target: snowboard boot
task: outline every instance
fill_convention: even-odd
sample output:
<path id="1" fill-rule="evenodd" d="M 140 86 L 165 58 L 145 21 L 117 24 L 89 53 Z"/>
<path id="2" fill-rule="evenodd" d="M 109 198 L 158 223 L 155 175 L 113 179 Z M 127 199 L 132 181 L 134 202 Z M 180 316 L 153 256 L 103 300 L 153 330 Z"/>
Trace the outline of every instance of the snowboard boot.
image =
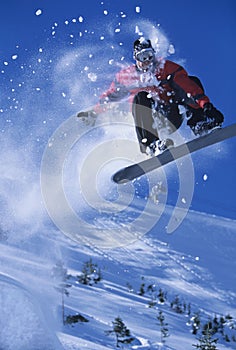
<path id="1" fill-rule="evenodd" d="M 218 123 L 212 118 L 206 118 L 206 120 L 197 122 L 195 125 L 191 126 L 191 130 L 192 130 L 195 136 L 201 136 L 205 135 L 214 130 L 222 127 L 222 123 Z"/>
<path id="2" fill-rule="evenodd" d="M 151 157 L 155 156 L 156 154 L 157 148 L 158 150 L 157 145 L 158 141 L 153 141 L 150 145 L 146 147 L 146 154 Z"/>
<path id="3" fill-rule="evenodd" d="M 174 146 L 174 143 L 172 139 L 166 138 L 168 139 L 159 140 L 158 143 L 158 148 L 160 152 L 162 152 Z"/>
<path id="4" fill-rule="evenodd" d="M 174 146 L 174 144 L 173 140 L 166 138 L 168 139 L 158 140 L 153 142 L 148 146 L 146 148 L 146 154 L 152 157 L 155 156 L 161 152 L 162 152 L 168 149 L 169 148 Z"/>

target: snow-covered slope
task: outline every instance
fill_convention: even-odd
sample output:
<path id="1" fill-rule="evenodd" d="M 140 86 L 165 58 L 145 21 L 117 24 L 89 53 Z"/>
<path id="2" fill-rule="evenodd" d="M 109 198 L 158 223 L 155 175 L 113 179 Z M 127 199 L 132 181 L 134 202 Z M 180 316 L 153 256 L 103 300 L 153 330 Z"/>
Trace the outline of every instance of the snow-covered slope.
<path id="1" fill-rule="evenodd" d="M 164 230 L 166 217 L 153 228 L 152 232 L 129 245 L 108 250 L 82 245 L 69 240 L 49 225 L 46 230 L 14 246 L 6 243 L 1 244 L 1 289 L 1 346 L 5 349 L 59 349 L 61 345 L 64 349 L 115 349 L 115 337 L 104 333 L 112 329 L 112 322 L 119 315 L 136 339 L 136 345 L 132 345 L 134 349 L 157 349 L 160 344 L 160 327 L 157 320 L 158 312 L 162 311 L 168 326 L 170 336 L 166 340 L 166 348 L 178 350 L 191 349 L 192 345 L 197 343 L 196 338 L 191 332 L 190 320 L 194 313 L 200 311 L 202 324 L 211 317 L 229 314 L 235 318 L 236 312 L 236 265 L 235 258 L 236 222 L 190 211 L 185 220 L 173 235 L 167 235 Z M 74 315 L 80 312 L 89 322 L 63 326 L 61 320 L 61 306 L 60 293 L 55 290 L 55 282 L 52 276 L 52 270 L 58 260 L 62 261 L 70 277 L 67 282 L 73 286 L 68 289 L 69 296 L 65 298 L 65 315 Z M 81 273 L 84 263 L 90 259 L 101 268 L 102 280 L 93 286 L 80 284 L 76 277 Z M 170 305 L 178 294 L 181 304 L 191 304 L 191 315 L 187 315 L 187 309 L 182 313 L 176 313 Z M 217 346 L 221 349 L 235 349 L 235 342 L 226 343 L 222 339 Z M 166 301 L 162 304 L 158 302 L 157 293 L 161 289 L 167 293 Z M 236 332 L 227 330 L 232 336 Z M 140 293 L 142 283 L 144 294 Z M 152 300 L 154 307 L 149 307 Z M 62 345 L 58 343 L 57 337 Z"/>

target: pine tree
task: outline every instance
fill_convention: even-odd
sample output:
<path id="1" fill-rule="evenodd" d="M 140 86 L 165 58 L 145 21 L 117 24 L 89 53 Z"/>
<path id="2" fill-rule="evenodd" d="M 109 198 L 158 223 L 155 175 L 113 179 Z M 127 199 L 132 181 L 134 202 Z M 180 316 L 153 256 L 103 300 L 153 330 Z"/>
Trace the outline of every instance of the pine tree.
<path id="1" fill-rule="evenodd" d="M 209 320 L 205 325 L 204 323 L 202 330 L 203 328 L 202 333 L 204 334 L 208 331 L 212 334 L 210 335 L 214 335 L 215 334 L 215 330 L 213 326 L 213 323 L 211 319 L 209 319 Z"/>
<path id="2" fill-rule="evenodd" d="M 235 342 L 236 342 L 236 336 L 234 335 L 232 335 L 232 341 Z"/>
<path id="3" fill-rule="evenodd" d="M 115 334 L 116 340 L 116 346 L 117 348 L 120 347 L 120 344 L 127 344 L 131 343 L 134 339 L 134 337 L 132 337 L 130 331 L 126 326 L 121 318 L 118 315 L 112 323 L 113 325 L 113 329 L 109 331 L 106 331 L 106 335 Z"/>
<path id="4" fill-rule="evenodd" d="M 218 340 L 216 337 L 216 339 L 212 339 L 212 334 L 209 328 L 206 329 L 202 331 L 202 337 L 197 339 L 199 342 L 199 344 L 193 344 L 194 347 L 198 349 L 205 350 L 217 350 L 217 348 L 215 344 L 217 344 Z"/>
<path id="5" fill-rule="evenodd" d="M 235 329 L 236 327 L 233 317 L 229 314 L 228 313 L 225 317 L 227 324 L 228 325 L 230 329 Z"/>
<path id="6" fill-rule="evenodd" d="M 157 297 L 156 288 L 155 284 L 151 284 L 147 286 L 147 292 L 150 294 L 151 298 L 151 299 L 148 304 L 148 307 L 155 307 L 157 303 Z"/>
<path id="7" fill-rule="evenodd" d="M 62 321 L 64 325 L 65 323 L 65 302 L 64 295 L 69 296 L 68 287 L 69 289 L 72 285 L 67 283 L 67 279 L 68 280 L 70 276 L 67 274 L 67 270 L 64 266 L 63 262 L 59 260 L 53 268 L 52 273 L 52 275 L 56 282 L 57 283 L 55 287 L 56 290 L 61 293 L 62 313 Z"/>
<path id="8" fill-rule="evenodd" d="M 142 282 L 141 287 L 140 285 L 140 289 L 138 293 L 141 297 L 142 296 L 145 294 L 145 282 Z M 144 277 L 142 277 L 142 281 L 144 281 Z"/>
<path id="9" fill-rule="evenodd" d="M 151 284 L 147 286 L 147 292 L 151 294 L 152 295 L 156 292 L 156 288 L 155 284 Z"/>
<path id="10" fill-rule="evenodd" d="M 187 308 L 187 316 L 190 316 L 191 314 L 191 303 L 188 303 Z"/>
<path id="11" fill-rule="evenodd" d="M 166 292 L 164 292 L 161 288 L 159 289 L 158 298 L 160 303 L 163 304 L 165 303 L 166 299 Z"/>
<path id="12" fill-rule="evenodd" d="M 77 276 L 78 280 L 81 284 L 90 285 L 92 285 L 98 283 L 100 280 L 101 282 L 102 277 L 100 267 L 99 269 L 96 263 L 95 265 L 92 261 L 92 259 L 90 259 L 90 260 L 84 263 L 81 275 Z"/>
<path id="13" fill-rule="evenodd" d="M 230 342 L 230 339 L 228 335 L 226 334 L 224 335 L 224 339 L 226 342 Z"/>
<path id="14" fill-rule="evenodd" d="M 157 317 L 157 318 L 159 322 L 159 324 L 158 324 L 161 328 L 160 327 L 161 335 L 161 343 L 164 344 L 165 342 L 165 338 L 169 336 L 168 323 L 165 322 L 165 318 L 162 311 L 159 311 L 159 313 Z"/>
<path id="15" fill-rule="evenodd" d="M 231 329 L 235 329 L 235 325 L 233 317 L 229 314 L 228 313 L 225 317 L 226 321 Z"/>
<path id="16" fill-rule="evenodd" d="M 196 312 L 191 319 L 192 325 L 192 333 L 196 335 L 197 334 L 200 327 L 201 322 L 200 317 L 200 313 L 198 312 Z"/>
<path id="17" fill-rule="evenodd" d="M 170 303 L 171 308 L 177 313 L 181 314 L 185 311 L 183 311 L 183 306 L 178 295 L 176 295 L 174 300 Z"/>
<path id="18" fill-rule="evenodd" d="M 219 327 L 219 331 L 224 337 L 224 330 L 226 322 L 225 318 L 223 317 L 225 316 L 221 316 L 220 319 L 219 324 L 220 322 Z"/>
<path id="19" fill-rule="evenodd" d="M 213 332 L 216 333 L 219 331 L 220 324 L 216 315 L 215 315 L 213 319 Z"/>

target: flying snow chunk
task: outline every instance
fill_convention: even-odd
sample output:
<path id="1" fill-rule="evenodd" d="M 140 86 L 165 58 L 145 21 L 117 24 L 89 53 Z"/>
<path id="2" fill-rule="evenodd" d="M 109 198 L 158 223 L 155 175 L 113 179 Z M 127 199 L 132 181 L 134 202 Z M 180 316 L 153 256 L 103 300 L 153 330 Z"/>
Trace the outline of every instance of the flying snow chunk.
<path id="1" fill-rule="evenodd" d="M 136 24 L 135 29 L 135 33 L 139 35 L 143 35 L 142 30 L 141 32 L 139 28 Z"/>
<path id="2" fill-rule="evenodd" d="M 106 10 L 103 11 L 104 15 L 108 15 L 108 11 Z"/>
<path id="3" fill-rule="evenodd" d="M 136 13 L 140 13 L 141 12 L 141 8 L 138 6 L 137 5 L 135 11 L 136 9 Z"/>
<path id="4" fill-rule="evenodd" d="M 12 55 L 12 59 L 15 60 L 19 57 L 15 54 L 16 55 Z"/>
<path id="5" fill-rule="evenodd" d="M 85 19 L 81 16 L 79 16 L 78 20 L 81 24 L 84 20 Z"/>
<path id="6" fill-rule="evenodd" d="M 96 82 L 97 80 L 97 75 L 94 73 L 89 73 L 88 76 L 89 80 L 93 81 L 91 82 Z"/>
<path id="7" fill-rule="evenodd" d="M 36 10 L 35 14 L 36 16 L 40 16 L 42 14 L 42 10 L 41 9 L 37 9 L 39 10 Z"/>
<path id="8" fill-rule="evenodd" d="M 173 45 L 171 44 L 170 43 L 168 50 L 169 54 L 174 54 L 175 53 L 175 49 Z"/>
<path id="9" fill-rule="evenodd" d="M 203 175 L 203 179 L 205 182 L 208 178 L 208 175 L 206 174 Z"/>

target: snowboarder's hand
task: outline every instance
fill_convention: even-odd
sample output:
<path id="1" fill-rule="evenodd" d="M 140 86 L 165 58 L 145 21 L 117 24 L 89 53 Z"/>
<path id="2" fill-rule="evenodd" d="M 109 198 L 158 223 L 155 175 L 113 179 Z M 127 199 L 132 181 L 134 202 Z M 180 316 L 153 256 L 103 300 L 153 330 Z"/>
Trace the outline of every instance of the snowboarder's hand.
<path id="1" fill-rule="evenodd" d="M 86 125 L 91 125 L 91 126 L 95 125 L 96 120 L 97 116 L 97 113 L 95 111 L 91 110 L 87 111 L 82 111 L 77 114 L 77 117 L 82 119 L 82 121 L 84 121 Z"/>
<path id="2" fill-rule="evenodd" d="M 93 115 L 97 115 L 96 114 L 93 110 L 88 110 L 90 111 L 82 111 L 77 113 L 77 117 L 80 118 L 86 118 Z"/>
<path id="3" fill-rule="evenodd" d="M 205 104 L 203 108 L 205 117 L 208 118 L 213 119 L 216 125 L 217 124 L 222 124 L 224 120 L 224 117 L 222 113 L 214 107 L 212 103 L 209 102 Z"/>

